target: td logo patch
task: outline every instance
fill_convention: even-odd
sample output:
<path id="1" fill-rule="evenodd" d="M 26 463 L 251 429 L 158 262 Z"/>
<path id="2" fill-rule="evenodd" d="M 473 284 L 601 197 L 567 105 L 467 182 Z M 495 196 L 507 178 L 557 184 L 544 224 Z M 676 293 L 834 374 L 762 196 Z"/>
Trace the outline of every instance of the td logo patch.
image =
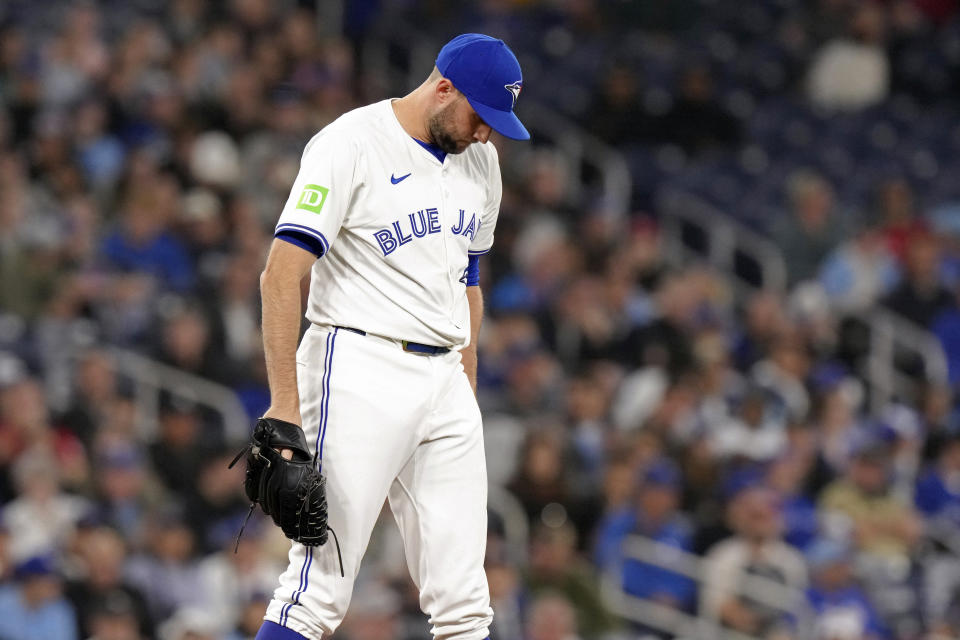
<path id="1" fill-rule="evenodd" d="M 306 184 L 302 192 L 296 207 L 298 209 L 302 209 L 319 214 L 322 208 L 329 191 L 329 189 L 320 185 L 310 184 Z"/>

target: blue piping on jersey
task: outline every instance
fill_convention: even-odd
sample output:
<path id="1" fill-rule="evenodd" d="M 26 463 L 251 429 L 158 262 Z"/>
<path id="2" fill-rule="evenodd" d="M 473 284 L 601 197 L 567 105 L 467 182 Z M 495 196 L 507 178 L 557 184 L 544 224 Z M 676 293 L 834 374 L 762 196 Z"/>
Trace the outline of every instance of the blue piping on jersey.
<path id="1" fill-rule="evenodd" d="M 329 243 L 322 233 L 308 226 L 292 223 L 282 223 L 277 226 L 275 232 L 275 236 L 279 237 L 282 235 L 295 237 L 310 244 L 319 243 L 323 250 L 317 256 L 321 256 L 329 250 Z M 316 254 L 315 250 L 311 252 Z"/>
<path id="2" fill-rule="evenodd" d="M 468 253 L 469 256 L 481 256 L 486 254 L 489 253 L 490 249 L 487 249 L 483 250 L 469 250 Z"/>
<path id="3" fill-rule="evenodd" d="M 322 463 L 322 450 L 328 416 L 329 400 L 329 386 L 335 340 L 338 329 L 336 327 L 333 333 L 327 335 L 323 374 L 321 381 L 321 391 L 322 395 L 320 420 L 318 426 L 317 442 L 315 446 L 315 458 L 320 470 Z M 305 592 L 309 585 L 309 572 L 312 565 L 314 547 L 307 547 L 306 554 L 301 569 L 298 589 L 291 594 L 291 602 L 284 605 L 281 611 L 280 620 L 281 626 L 285 627 L 289 617 L 289 612 L 293 605 L 298 605 L 300 596 Z"/>
<path id="4" fill-rule="evenodd" d="M 330 381 L 332 369 L 332 361 L 336 337 L 340 327 L 335 327 L 333 333 L 328 335 L 329 346 L 325 364 L 325 380 L 321 382 L 324 384 L 323 397 L 322 423 L 320 432 L 318 434 L 318 443 L 315 447 L 315 457 L 317 461 L 318 472 L 322 472 L 323 447 L 328 415 L 329 415 Z"/>
<path id="5" fill-rule="evenodd" d="M 443 163 L 447 153 L 441 149 L 436 145 L 422 141 L 416 138 L 411 138 L 429 152 L 442 163 Z"/>
<path id="6" fill-rule="evenodd" d="M 298 232 L 290 231 L 281 231 L 276 234 L 276 238 L 282 240 L 299 247 L 313 254 L 319 259 L 323 254 L 323 247 L 309 236 L 302 235 Z"/>

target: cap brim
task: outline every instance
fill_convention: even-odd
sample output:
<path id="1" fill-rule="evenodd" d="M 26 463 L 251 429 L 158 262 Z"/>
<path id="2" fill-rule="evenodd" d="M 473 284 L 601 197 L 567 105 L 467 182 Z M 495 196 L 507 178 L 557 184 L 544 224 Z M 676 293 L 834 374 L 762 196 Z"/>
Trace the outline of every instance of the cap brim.
<path id="1" fill-rule="evenodd" d="M 507 138 L 518 140 L 530 140 L 530 134 L 513 111 L 503 111 L 489 107 L 472 99 L 467 95 L 468 101 L 477 113 L 491 128 Z"/>

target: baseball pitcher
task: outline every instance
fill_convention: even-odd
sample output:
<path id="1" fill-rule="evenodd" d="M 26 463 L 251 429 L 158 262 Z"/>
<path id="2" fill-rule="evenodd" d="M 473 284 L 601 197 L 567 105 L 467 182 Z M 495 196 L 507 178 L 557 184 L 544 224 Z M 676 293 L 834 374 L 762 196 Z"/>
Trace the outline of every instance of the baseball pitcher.
<path id="1" fill-rule="evenodd" d="M 496 149 L 487 142 L 492 129 L 513 140 L 530 136 L 513 111 L 523 84 L 519 62 L 503 41 L 479 34 L 463 34 L 444 45 L 427 80 L 404 98 L 386 100 L 348 112 L 314 136 L 305 147 L 298 176 L 280 217 L 261 281 L 264 347 L 272 402 L 246 450 L 248 495 L 293 539 L 287 570 L 281 575 L 258 640 L 319 640 L 333 634 L 348 608 L 355 577 L 385 496 L 402 533 L 408 567 L 436 638 L 470 640 L 487 638 L 492 615 L 484 569 L 487 485 L 480 414 L 476 400 L 476 341 L 483 311 L 477 259 L 491 248 L 501 197 L 501 180 Z M 310 326 L 298 347 L 301 303 L 299 282 L 311 271 L 307 316 Z"/>

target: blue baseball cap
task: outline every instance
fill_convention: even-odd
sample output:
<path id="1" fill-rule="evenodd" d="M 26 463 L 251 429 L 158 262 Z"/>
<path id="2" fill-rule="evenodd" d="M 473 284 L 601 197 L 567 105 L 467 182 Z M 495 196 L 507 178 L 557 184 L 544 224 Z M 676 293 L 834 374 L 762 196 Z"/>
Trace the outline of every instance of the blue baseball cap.
<path id="1" fill-rule="evenodd" d="M 449 80 L 465 97 L 480 117 L 493 129 L 506 137 L 517 140 L 528 140 L 530 135 L 513 111 L 522 87 L 522 77 L 519 62 L 507 45 L 501 40 L 480 34 L 468 33 L 453 38 L 441 49 L 436 60 L 436 66 L 442 76 Z"/>

